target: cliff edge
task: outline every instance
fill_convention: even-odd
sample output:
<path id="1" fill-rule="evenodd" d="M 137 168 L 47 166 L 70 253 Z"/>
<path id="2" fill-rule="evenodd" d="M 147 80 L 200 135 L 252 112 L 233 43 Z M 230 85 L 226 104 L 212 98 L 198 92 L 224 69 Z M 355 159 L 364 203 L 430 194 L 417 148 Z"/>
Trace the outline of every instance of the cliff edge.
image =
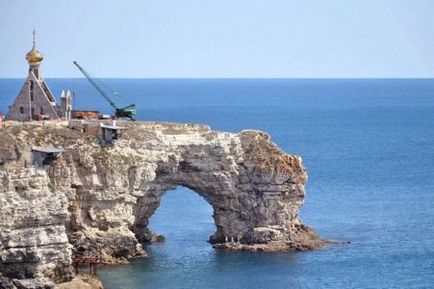
<path id="1" fill-rule="evenodd" d="M 112 144 L 102 143 L 98 137 L 66 128 L 62 123 L 54 122 L 43 125 L 35 123 L 10 125 L 0 132 L 0 288 L 55 288 L 55 284 L 71 280 L 75 276 L 71 265 L 73 256 L 97 255 L 104 263 L 125 262 L 128 258 L 147 255 L 141 246 L 156 239 L 148 227 L 149 219 L 158 207 L 163 193 L 179 186 L 185 186 L 199 194 L 213 207 L 216 232 L 209 239 L 215 248 L 234 250 L 260 250 L 265 251 L 318 249 L 327 243 L 318 237 L 314 231 L 299 220 L 299 210 L 304 201 L 307 176 L 300 157 L 287 154 L 279 149 L 265 132 L 246 130 L 237 134 L 213 131 L 207 126 L 191 124 L 126 122 L 119 124 L 126 128 L 122 136 Z M 61 148 L 63 153 L 35 167 L 32 150 L 34 146 L 46 148 Z"/>

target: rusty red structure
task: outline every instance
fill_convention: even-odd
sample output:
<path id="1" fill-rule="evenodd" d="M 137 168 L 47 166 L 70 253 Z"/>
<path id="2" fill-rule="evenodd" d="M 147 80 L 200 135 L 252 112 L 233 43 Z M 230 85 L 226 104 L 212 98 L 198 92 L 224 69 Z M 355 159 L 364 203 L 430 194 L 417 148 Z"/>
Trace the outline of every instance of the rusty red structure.
<path id="1" fill-rule="evenodd" d="M 98 120 L 100 112 L 98 111 L 77 110 L 76 110 L 73 110 L 72 113 L 72 119 L 76 119 L 93 120 Z"/>
<path id="2" fill-rule="evenodd" d="M 79 267 L 88 265 L 89 267 L 89 274 L 92 276 L 96 277 L 97 275 L 97 266 L 100 265 L 104 265 L 105 263 L 101 261 L 101 258 L 97 256 L 76 256 L 72 258 L 72 263 L 74 267 L 76 275 L 79 271 Z"/>

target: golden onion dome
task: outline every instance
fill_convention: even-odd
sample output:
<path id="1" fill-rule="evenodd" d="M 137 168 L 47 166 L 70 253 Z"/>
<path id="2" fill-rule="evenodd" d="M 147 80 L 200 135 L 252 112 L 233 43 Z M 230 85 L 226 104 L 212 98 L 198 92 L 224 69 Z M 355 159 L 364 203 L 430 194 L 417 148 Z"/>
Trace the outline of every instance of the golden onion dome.
<path id="1" fill-rule="evenodd" d="M 36 49 L 35 42 L 36 44 L 35 37 L 35 31 L 33 31 L 33 46 L 31 50 L 26 54 L 26 59 L 30 65 L 36 65 L 40 63 L 43 59 L 43 55 Z"/>
<path id="2" fill-rule="evenodd" d="M 37 50 L 35 46 L 33 46 L 33 47 L 26 55 L 26 59 L 30 65 L 35 65 L 40 63 L 43 59 L 43 55 Z"/>

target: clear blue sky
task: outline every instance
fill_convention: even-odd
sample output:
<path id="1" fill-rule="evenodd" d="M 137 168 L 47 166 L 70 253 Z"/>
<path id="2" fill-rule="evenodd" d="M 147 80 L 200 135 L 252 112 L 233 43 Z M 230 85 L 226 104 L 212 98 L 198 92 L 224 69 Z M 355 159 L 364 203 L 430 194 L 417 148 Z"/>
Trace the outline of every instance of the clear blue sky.
<path id="1" fill-rule="evenodd" d="M 293 78 L 342 77 L 434 77 L 434 0 L 190 0 L 118 0 L 79 0 L 69 1 L 47 0 L 30 1 L 18 0 L 0 0 L 0 77 L 26 77 L 27 64 L 24 58 L 31 45 L 33 28 L 37 29 L 37 46 L 44 55 L 43 70 L 45 77 L 79 77 L 79 72 L 72 65 L 72 60 L 78 60 L 94 75 L 101 77 L 285 77 Z"/>

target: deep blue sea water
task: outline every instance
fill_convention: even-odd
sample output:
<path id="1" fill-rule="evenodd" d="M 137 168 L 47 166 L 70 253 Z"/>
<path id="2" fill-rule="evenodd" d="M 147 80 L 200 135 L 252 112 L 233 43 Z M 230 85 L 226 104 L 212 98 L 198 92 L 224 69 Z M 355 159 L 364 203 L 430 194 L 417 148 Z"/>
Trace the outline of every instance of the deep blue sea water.
<path id="1" fill-rule="evenodd" d="M 108 289 L 238 288 L 242 289 L 263 288 L 434 288 L 434 80 L 197 80 L 175 79 L 168 80 L 108 79 L 105 83 L 137 104 L 139 120 L 161 120 L 209 124 L 214 129 L 236 132 L 246 128 L 266 130 L 278 145 L 287 152 L 301 155 L 309 174 L 306 202 L 301 214 L 304 222 L 314 227 L 321 236 L 328 239 L 349 240 L 352 244 L 335 246 L 319 251 L 292 253 L 256 253 L 215 251 L 206 241 L 214 230 L 211 207 L 195 193 L 183 187 L 165 194 L 160 207 L 152 218 L 150 226 L 153 230 L 166 236 L 166 243 L 148 246 L 149 258 L 137 260 L 128 265 L 101 268 L 99 274 Z M 84 79 L 47 79 L 48 84 L 58 97 L 62 88 L 76 89 L 76 107 L 111 111 L 108 106 Z M 22 80 L 2 79 L 0 83 L 0 111 L 5 112 L 21 86 Z"/>

